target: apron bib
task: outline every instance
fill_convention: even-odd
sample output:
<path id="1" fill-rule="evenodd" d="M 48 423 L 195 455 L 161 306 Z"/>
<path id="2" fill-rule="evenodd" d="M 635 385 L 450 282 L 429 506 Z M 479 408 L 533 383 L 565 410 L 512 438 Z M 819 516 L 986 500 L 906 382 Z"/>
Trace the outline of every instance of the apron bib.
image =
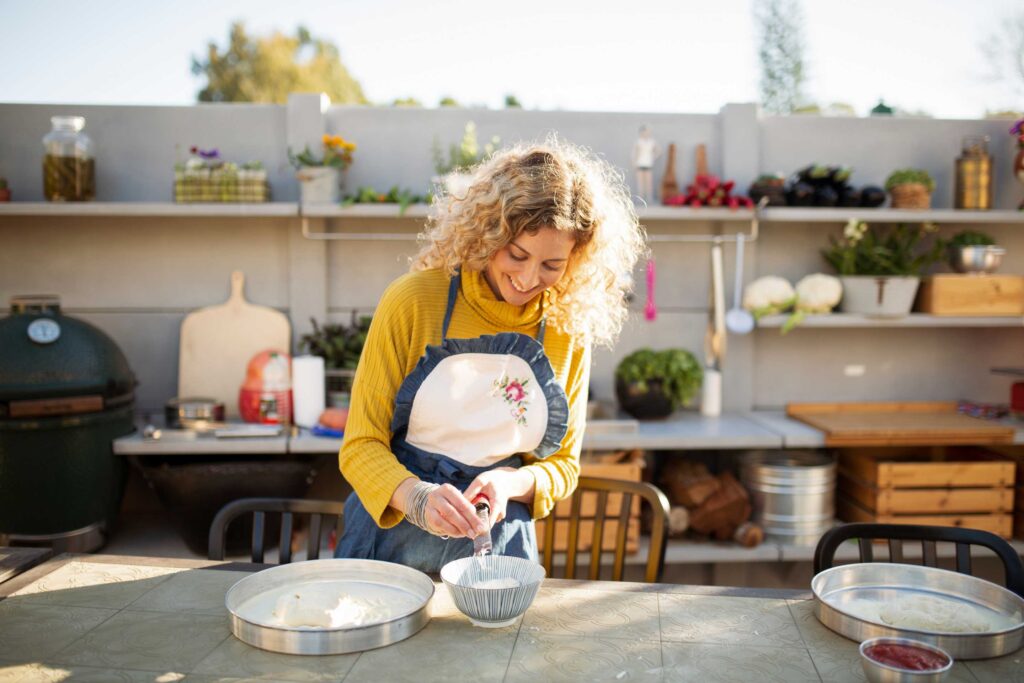
<path id="1" fill-rule="evenodd" d="M 502 333 L 467 339 L 449 339 L 447 333 L 461 283 L 461 272 L 457 272 L 450 283 L 440 345 L 429 345 L 415 368 L 405 379 L 397 392 L 391 428 L 391 449 L 400 462 L 422 481 L 452 485 L 463 492 L 479 474 L 495 467 L 521 467 L 523 452 L 544 458 L 558 450 L 568 428 L 568 404 L 564 389 L 559 385 L 543 348 L 545 322 L 542 318 L 536 339 L 520 333 Z M 354 492 L 344 504 L 344 530 L 334 557 L 384 560 L 399 563 L 427 572 L 438 572 L 446 562 L 472 555 L 472 539 L 443 539 L 404 521 L 389 529 L 379 528 Z M 537 545 L 529 505 L 509 500 L 505 519 L 492 527 L 493 553 L 537 560 Z"/>

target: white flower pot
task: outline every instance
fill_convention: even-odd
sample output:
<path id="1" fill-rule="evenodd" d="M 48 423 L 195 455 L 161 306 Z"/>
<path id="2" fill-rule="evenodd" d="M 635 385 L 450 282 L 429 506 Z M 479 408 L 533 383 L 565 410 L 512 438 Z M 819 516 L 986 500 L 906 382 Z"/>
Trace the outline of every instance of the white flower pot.
<path id="1" fill-rule="evenodd" d="M 841 276 L 843 291 L 841 306 L 842 312 L 860 314 L 875 317 L 900 317 L 908 315 L 912 307 L 920 281 L 919 277 L 867 276 Z"/>
<path id="2" fill-rule="evenodd" d="M 342 172 L 336 167 L 305 167 L 297 171 L 296 176 L 300 183 L 300 201 L 305 204 L 328 203 L 334 204 L 339 202 L 341 198 L 341 190 Z"/>

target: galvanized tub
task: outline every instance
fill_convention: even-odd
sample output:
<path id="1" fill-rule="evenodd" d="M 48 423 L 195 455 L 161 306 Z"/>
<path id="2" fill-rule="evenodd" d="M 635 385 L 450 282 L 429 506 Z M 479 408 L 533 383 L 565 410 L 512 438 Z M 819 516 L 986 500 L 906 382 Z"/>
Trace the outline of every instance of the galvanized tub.
<path id="1" fill-rule="evenodd" d="M 789 544 L 804 545 L 815 545 L 822 534 L 833 526 L 836 471 L 835 457 L 827 454 L 813 451 L 781 451 L 777 452 L 756 452 L 745 455 L 741 463 L 741 481 L 751 493 L 754 520 L 763 527 L 767 538 Z"/>

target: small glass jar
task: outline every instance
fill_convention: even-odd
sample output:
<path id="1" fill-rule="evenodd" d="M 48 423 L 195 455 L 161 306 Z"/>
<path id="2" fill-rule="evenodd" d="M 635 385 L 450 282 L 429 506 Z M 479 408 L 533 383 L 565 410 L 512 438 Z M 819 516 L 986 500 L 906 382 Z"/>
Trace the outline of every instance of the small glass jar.
<path id="1" fill-rule="evenodd" d="M 89 201 L 95 198 L 95 162 L 94 147 L 91 140 L 83 131 L 85 120 L 82 116 L 51 116 L 52 130 L 43 138 L 44 154 L 43 166 L 44 196 L 48 201 Z"/>

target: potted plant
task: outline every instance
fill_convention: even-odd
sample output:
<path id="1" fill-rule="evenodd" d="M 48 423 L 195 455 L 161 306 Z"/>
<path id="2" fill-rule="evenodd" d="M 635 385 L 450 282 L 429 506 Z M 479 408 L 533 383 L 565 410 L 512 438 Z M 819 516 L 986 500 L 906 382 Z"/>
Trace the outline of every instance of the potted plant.
<path id="1" fill-rule="evenodd" d="M 657 351 L 647 348 L 642 348 L 630 354 L 620 361 L 615 372 L 617 398 L 623 410 L 637 419 L 650 419 L 666 417 L 676 409 L 688 404 L 701 386 L 703 381 L 703 368 L 691 352 L 679 348 Z"/>
<path id="2" fill-rule="evenodd" d="M 976 231 L 967 230 L 957 233 L 950 241 L 948 247 L 949 266 L 958 273 L 993 273 L 998 267 L 1006 250 L 997 246 L 995 241 L 990 235 Z"/>
<path id="3" fill-rule="evenodd" d="M 289 147 L 288 154 L 289 161 L 297 171 L 296 176 L 300 183 L 300 195 L 302 203 L 337 203 L 340 199 L 342 185 L 345 172 L 352 162 L 356 145 L 338 135 L 325 135 L 322 139 L 322 153 L 319 157 L 307 146 L 299 153 L 295 155 Z"/>
<path id="4" fill-rule="evenodd" d="M 435 137 L 432 150 L 435 171 L 434 186 L 445 188 L 449 194 L 460 194 L 468 188 L 468 170 L 493 154 L 500 144 L 500 137 L 494 136 L 481 150 L 477 139 L 476 126 L 473 121 L 468 121 L 465 126 L 462 139 L 458 145 L 450 144 L 446 158 L 436 137 Z"/>
<path id="5" fill-rule="evenodd" d="M 841 239 L 830 238 L 831 246 L 821 252 L 826 261 L 838 272 L 843 288 L 841 307 L 844 312 L 881 317 L 900 317 L 909 313 L 923 272 L 933 264 L 941 259 L 945 244 L 936 238 L 928 246 L 928 239 L 936 230 L 934 223 L 899 224 L 885 231 L 878 230 L 852 218 L 846 225 Z"/>
<path id="6" fill-rule="evenodd" d="M 329 407 L 347 408 L 349 404 L 351 385 L 366 338 L 372 318 L 371 316 L 359 316 L 353 311 L 350 324 L 329 324 L 321 326 L 312 318 L 313 332 L 302 336 L 300 340 L 300 348 L 305 352 L 324 358 L 327 387 L 327 403 Z"/>
<path id="7" fill-rule="evenodd" d="M 885 188 L 892 196 L 891 208 L 922 209 L 929 209 L 931 194 L 934 190 L 935 183 L 929 173 L 921 169 L 907 168 L 897 170 L 891 173 L 885 182 Z"/>
<path id="8" fill-rule="evenodd" d="M 8 186 L 7 178 L 0 177 L 0 202 L 7 202 L 11 201 L 11 192 Z"/>
<path id="9" fill-rule="evenodd" d="M 399 216 L 404 215 L 410 205 L 421 203 L 429 204 L 432 200 L 432 196 L 428 194 L 424 196 L 415 194 L 409 189 L 402 189 L 395 185 L 386 193 L 379 192 L 372 186 L 360 186 L 355 194 L 344 198 L 341 202 L 342 206 L 351 206 L 357 204 L 397 204 L 399 208 Z"/>

